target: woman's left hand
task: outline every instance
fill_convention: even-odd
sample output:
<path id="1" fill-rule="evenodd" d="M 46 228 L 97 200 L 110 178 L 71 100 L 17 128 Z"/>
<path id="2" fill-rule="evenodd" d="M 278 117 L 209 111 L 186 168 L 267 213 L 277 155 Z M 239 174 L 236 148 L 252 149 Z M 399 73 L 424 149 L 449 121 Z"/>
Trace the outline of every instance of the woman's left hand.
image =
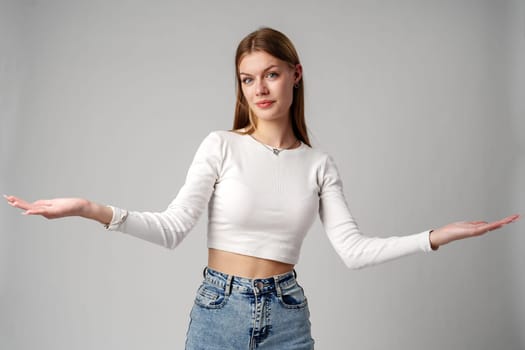
<path id="1" fill-rule="evenodd" d="M 435 230 L 430 233 L 430 240 L 432 249 L 437 250 L 439 246 L 449 243 L 453 241 L 482 235 L 490 231 L 498 229 L 505 225 L 516 221 L 520 216 L 519 214 L 515 214 L 494 222 L 479 221 L 467 222 L 460 222 L 452 223 Z"/>

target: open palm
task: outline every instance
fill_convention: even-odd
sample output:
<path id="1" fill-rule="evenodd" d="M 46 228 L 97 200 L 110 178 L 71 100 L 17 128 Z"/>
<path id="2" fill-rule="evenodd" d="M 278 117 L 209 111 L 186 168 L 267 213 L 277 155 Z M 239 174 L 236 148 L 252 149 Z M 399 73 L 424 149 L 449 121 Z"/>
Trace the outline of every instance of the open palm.
<path id="1" fill-rule="evenodd" d="M 433 231 L 431 240 L 432 240 L 433 245 L 439 246 L 453 241 L 471 237 L 479 236 L 493 230 L 500 228 L 505 225 L 516 221 L 521 215 L 515 214 L 497 221 L 490 222 L 482 221 L 466 221 L 451 223 Z"/>
<path id="2" fill-rule="evenodd" d="M 85 205 L 86 200 L 79 198 L 61 198 L 40 200 L 30 203 L 18 197 L 3 195 L 11 206 L 24 210 L 23 215 L 40 215 L 48 219 L 52 219 L 70 216 L 80 215 L 82 209 Z"/>

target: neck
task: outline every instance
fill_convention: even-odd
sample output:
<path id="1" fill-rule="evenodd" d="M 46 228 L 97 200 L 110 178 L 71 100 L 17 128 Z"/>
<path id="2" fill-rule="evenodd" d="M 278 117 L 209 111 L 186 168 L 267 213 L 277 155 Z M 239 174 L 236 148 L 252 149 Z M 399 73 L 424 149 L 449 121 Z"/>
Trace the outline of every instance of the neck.
<path id="1" fill-rule="evenodd" d="M 289 118 L 284 123 L 279 121 L 266 121 L 259 119 L 258 121 L 257 128 L 252 134 L 253 137 L 266 144 L 276 148 L 285 148 L 293 146 L 297 139 L 294 134 L 292 128 Z"/>

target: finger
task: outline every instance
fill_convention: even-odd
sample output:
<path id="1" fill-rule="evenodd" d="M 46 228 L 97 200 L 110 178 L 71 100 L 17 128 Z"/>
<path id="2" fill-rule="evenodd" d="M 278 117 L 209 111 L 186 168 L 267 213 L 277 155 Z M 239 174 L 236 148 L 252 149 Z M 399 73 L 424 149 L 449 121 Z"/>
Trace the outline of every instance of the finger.
<path id="1" fill-rule="evenodd" d="M 486 227 L 489 223 L 485 221 L 481 221 L 477 222 L 473 222 L 469 223 L 470 226 L 475 229 L 481 228 L 482 229 Z"/>
<path id="2" fill-rule="evenodd" d="M 490 227 L 487 227 L 487 231 L 492 231 L 500 228 L 504 226 L 504 224 L 495 223 L 488 226 Z"/>
<path id="3" fill-rule="evenodd" d="M 492 222 L 494 223 L 489 223 L 489 224 L 478 227 L 477 230 L 479 233 L 480 234 L 484 234 L 484 233 L 498 229 L 504 226 L 505 224 L 506 223 L 496 222 Z"/>
<path id="4" fill-rule="evenodd" d="M 19 200 L 21 200 L 21 198 L 11 195 L 4 195 L 5 198 L 10 201 Z"/>
<path id="5" fill-rule="evenodd" d="M 6 194 L 2 195 L 5 197 L 8 202 L 8 203 L 12 203 L 16 198 L 16 197 L 8 195 L 4 195 Z"/>
<path id="6" fill-rule="evenodd" d="M 25 211 L 21 213 L 24 215 L 49 215 L 48 209 L 45 207 L 33 207 L 33 208 L 25 210 Z"/>
<path id="7" fill-rule="evenodd" d="M 16 207 L 22 209 L 29 209 L 31 206 L 31 204 L 21 199 L 16 198 L 9 202 L 9 203 L 11 206 Z"/>
<path id="8" fill-rule="evenodd" d="M 489 224 L 502 224 L 502 225 L 510 223 L 516 220 L 520 216 L 515 216 L 513 215 L 497 221 L 495 221 Z"/>
<path id="9" fill-rule="evenodd" d="M 31 216 L 37 215 L 41 216 L 47 219 L 54 219 L 60 217 L 60 216 L 55 213 L 50 212 L 50 211 L 45 208 L 42 208 L 38 209 L 32 209 L 22 212 L 23 215 L 28 215 L 26 216 L 33 215 Z"/>
<path id="10" fill-rule="evenodd" d="M 48 207 L 52 206 L 52 204 L 50 200 L 38 200 L 32 203 L 30 203 L 20 198 L 13 196 L 4 195 L 4 199 L 5 197 L 8 201 L 8 204 L 17 207 L 24 209 L 28 208 L 32 206 L 48 206 Z"/>
<path id="11" fill-rule="evenodd" d="M 477 225 L 482 224 L 486 224 L 489 222 L 483 221 L 474 221 L 469 223 L 472 223 L 470 224 Z"/>
<path id="12" fill-rule="evenodd" d="M 479 236 L 487 233 L 492 230 L 487 227 L 477 227 L 472 231 L 472 235 L 475 236 Z"/>
<path id="13" fill-rule="evenodd" d="M 477 226 L 476 229 L 483 232 L 484 231 L 486 232 L 492 230 L 497 229 L 503 226 L 512 222 L 516 221 L 520 216 L 519 214 L 515 214 L 502 219 L 497 221 L 489 222 L 491 223 L 484 221 L 475 221 L 470 223 L 471 225 L 476 226 Z"/>
<path id="14" fill-rule="evenodd" d="M 519 214 L 516 214 L 509 216 L 503 219 L 501 219 L 509 223 L 513 222 L 519 219 L 520 217 L 520 215 Z"/>
<path id="15" fill-rule="evenodd" d="M 52 205 L 49 200 L 38 200 L 34 202 L 33 205 L 40 206 L 42 206 L 51 207 Z"/>

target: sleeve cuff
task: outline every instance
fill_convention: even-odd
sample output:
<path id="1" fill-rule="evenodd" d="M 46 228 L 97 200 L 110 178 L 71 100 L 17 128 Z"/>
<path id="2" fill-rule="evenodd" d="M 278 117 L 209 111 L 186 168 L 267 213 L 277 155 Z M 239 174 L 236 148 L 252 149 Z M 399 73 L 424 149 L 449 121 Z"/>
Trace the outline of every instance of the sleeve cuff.
<path id="1" fill-rule="evenodd" d="M 113 213 L 112 218 L 110 223 L 105 225 L 104 226 L 106 230 L 117 230 L 120 225 L 126 220 L 128 215 L 128 211 L 126 210 L 108 205 L 106 206 L 113 210 L 112 211 Z"/>
<path id="2" fill-rule="evenodd" d="M 431 252 L 436 250 L 438 249 L 432 249 L 430 239 L 430 233 L 433 231 L 431 230 L 427 230 L 419 234 L 420 238 L 420 246 L 424 252 Z"/>

